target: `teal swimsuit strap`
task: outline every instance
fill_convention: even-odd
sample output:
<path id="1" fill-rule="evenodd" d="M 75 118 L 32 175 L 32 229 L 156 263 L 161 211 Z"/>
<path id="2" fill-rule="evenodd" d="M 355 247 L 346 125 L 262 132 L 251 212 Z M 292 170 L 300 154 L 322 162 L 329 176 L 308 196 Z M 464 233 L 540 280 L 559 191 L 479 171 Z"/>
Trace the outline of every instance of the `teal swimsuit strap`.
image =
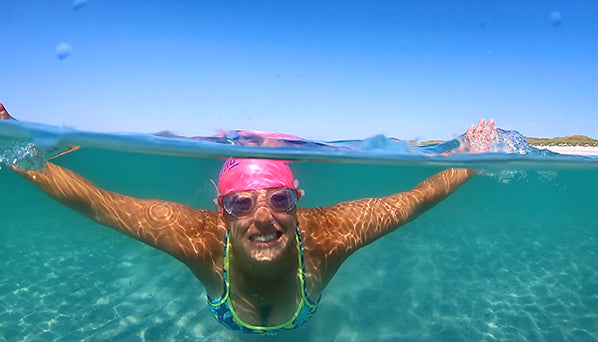
<path id="1" fill-rule="evenodd" d="M 300 282 L 303 292 L 302 294 L 303 300 L 308 306 L 314 309 L 318 306 L 319 298 L 316 302 L 312 301 L 307 292 L 307 288 L 305 272 L 304 256 L 303 251 L 303 246 L 301 234 L 298 225 L 296 228 L 296 239 L 298 251 L 299 276 Z"/>
<path id="2" fill-rule="evenodd" d="M 226 232 L 223 275 L 225 288 L 223 295 L 217 300 L 209 302 L 213 306 L 219 306 L 225 303 L 227 304 L 233 317 L 235 322 L 241 326 L 256 332 L 260 331 L 265 332 L 282 329 L 291 329 L 295 327 L 295 321 L 301 313 L 305 305 L 313 312 L 317 307 L 318 301 L 314 302 L 308 297 L 306 283 L 303 250 L 301 236 L 298 226 L 296 229 L 296 239 L 298 254 L 298 274 L 301 288 L 301 300 L 296 311 L 290 319 L 285 323 L 273 326 L 264 327 L 251 325 L 244 322 L 236 313 L 230 299 L 230 284 L 228 272 L 230 265 L 229 255 L 230 249 L 229 231 Z"/>
<path id="3" fill-rule="evenodd" d="M 230 285 L 228 276 L 229 262 L 229 255 L 228 257 L 229 251 L 229 230 L 227 230 L 225 234 L 224 253 L 223 264 L 224 262 L 223 269 L 223 275 L 224 291 L 222 295 L 216 300 L 209 300 L 211 306 L 219 306 L 223 304 L 228 299 L 230 292 Z"/>

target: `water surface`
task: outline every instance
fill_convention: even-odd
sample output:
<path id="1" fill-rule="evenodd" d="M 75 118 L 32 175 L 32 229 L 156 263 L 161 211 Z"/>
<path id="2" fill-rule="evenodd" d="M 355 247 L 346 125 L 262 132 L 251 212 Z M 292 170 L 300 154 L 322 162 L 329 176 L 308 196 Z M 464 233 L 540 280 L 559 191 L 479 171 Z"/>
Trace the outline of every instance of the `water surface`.
<path id="1" fill-rule="evenodd" d="M 324 292 L 317 314 L 305 325 L 281 336 L 290 341 L 402 341 L 545 340 L 598 341 L 598 215 L 595 206 L 598 189 L 598 159 L 561 156 L 540 151 L 515 149 L 509 154 L 443 157 L 384 137 L 277 149 L 256 148 L 203 140 L 173 139 L 144 135 L 95 134 L 41 126 L 0 125 L 2 161 L 26 160 L 27 143 L 34 141 L 47 157 L 63 150 L 66 145 L 83 145 L 81 149 L 54 160 L 58 164 L 73 169 L 101 187 L 137 197 L 176 201 L 196 207 L 214 209 L 215 190 L 209 179 L 216 179 L 223 157 L 255 155 L 296 160 L 291 166 L 307 195 L 300 200 L 301 207 L 326 206 L 341 201 L 408 190 L 421 181 L 448 166 L 473 167 L 485 170 L 451 196 L 415 221 L 357 252 L 346 262 Z M 202 286 L 182 264 L 165 254 L 92 222 L 55 202 L 5 167 L 0 170 L 1 206 L 0 257 L 0 341 L 194 341 L 208 339 L 215 341 L 272 340 L 276 338 L 241 335 L 226 330 L 210 315 Z"/>

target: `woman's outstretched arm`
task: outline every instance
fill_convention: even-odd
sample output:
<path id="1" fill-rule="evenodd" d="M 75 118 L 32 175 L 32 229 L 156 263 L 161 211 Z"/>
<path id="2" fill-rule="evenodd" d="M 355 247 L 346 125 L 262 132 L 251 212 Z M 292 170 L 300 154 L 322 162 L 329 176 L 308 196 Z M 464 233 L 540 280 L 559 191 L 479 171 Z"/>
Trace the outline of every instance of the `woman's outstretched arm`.
<path id="1" fill-rule="evenodd" d="M 356 250 L 395 230 L 405 224 L 415 219 L 451 194 L 477 173 L 477 171 L 463 168 L 451 168 L 440 172 L 426 179 L 410 190 L 383 197 L 367 198 L 339 203 L 329 207 L 320 208 L 304 209 L 299 212 L 299 222 L 315 228 L 310 230 L 306 243 L 315 260 L 316 269 L 320 272 L 318 276 L 323 288 L 332 277 L 344 260 Z M 489 149 L 496 133 L 493 119 L 486 125 L 484 120 L 480 120 L 477 126 L 472 125 L 461 139 L 462 144 L 469 144 L 458 148 L 469 153 L 476 153 L 483 152 Z"/>
<path id="2" fill-rule="evenodd" d="M 15 171 L 51 197 L 68 207 L 101 224 L 108 226 L 158 249 L 165 251 L 181 260 L 196 259 L 209 250 L 211 246 L 205 246 L 219 240 L 215 235 L 217 230 L 218 222 L 218 213 L 214 211 L 194 209 L 188 206 L 178 203 L 152 199 L 140 199 L 99 188 L 91 182 L 73 171 L 48 161 L 41 170 L 27 170 L 12 166 Z M 0 118 L 4 120 L 14 120 L 8 113 L 0 103 Z"/>

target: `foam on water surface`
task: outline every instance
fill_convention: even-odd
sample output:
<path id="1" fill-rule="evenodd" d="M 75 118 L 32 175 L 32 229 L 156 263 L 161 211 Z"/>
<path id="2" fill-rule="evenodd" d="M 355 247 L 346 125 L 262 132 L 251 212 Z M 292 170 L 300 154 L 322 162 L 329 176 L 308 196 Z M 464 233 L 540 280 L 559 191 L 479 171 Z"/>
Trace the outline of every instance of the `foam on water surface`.
<path id="1" fill-rule="evenodd" d="M 565 167 L 570 163 L 576 164 L 572 167 L 596 167 L 598 163 L 598 156 L 577 156 L 558 154 L 545 149 L 538 149 L 528 145 L 523 136 L 515 131 L 507 131 L 499 129 L 489 153 L 473 154 L 458 153 L 446 156 L 445 152 L 453 150 L 459 145 L 459 137 L 441 144 L 423 146 L 411 145 L 404 141 L 398 140 L 380 135 L 361 140 L 332 141 L 328 142 L 311 141 L 302 139 L 276 138 L 276 146 L 270 146 L 262 140 L 254 141 L 263 138 L 250 132 L 236 131 L 224 132 L 214 137 L 182 137 L 166 132 L 156 134 L 83 132 L 68 128 L 12 121 L 0 121 L 0 149 L 0 157 L 3 162 L 15 158 L 9 148 L 34 143 L 41 152 L 36 164 L 57 154 L 64 152 L 73 146 L 139 153 L 209 158 L 244 157 L 315 161 L 354 163 L 386 164 L 412 166 L 417 165 L 465 166 L 478 167 L 482 166 L 502 168 L 513 165 L 519 167 L 540 167 L 544 166 Z"/>

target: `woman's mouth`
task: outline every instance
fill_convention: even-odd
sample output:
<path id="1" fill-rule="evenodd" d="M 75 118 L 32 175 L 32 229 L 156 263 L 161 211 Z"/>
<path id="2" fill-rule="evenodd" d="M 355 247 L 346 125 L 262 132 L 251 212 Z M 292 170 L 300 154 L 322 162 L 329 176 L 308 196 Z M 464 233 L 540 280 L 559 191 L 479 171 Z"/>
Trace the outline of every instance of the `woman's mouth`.
<path id="1" fill-rule="evenodd" d="M 253 242 L 261 244 L 267 244 L 274 241 L 279 239 L 282 235 L 282 232 L 278 231 L 277 231 L 267 234 L 254 234 L 250 236 L 250 240 Z"/>

